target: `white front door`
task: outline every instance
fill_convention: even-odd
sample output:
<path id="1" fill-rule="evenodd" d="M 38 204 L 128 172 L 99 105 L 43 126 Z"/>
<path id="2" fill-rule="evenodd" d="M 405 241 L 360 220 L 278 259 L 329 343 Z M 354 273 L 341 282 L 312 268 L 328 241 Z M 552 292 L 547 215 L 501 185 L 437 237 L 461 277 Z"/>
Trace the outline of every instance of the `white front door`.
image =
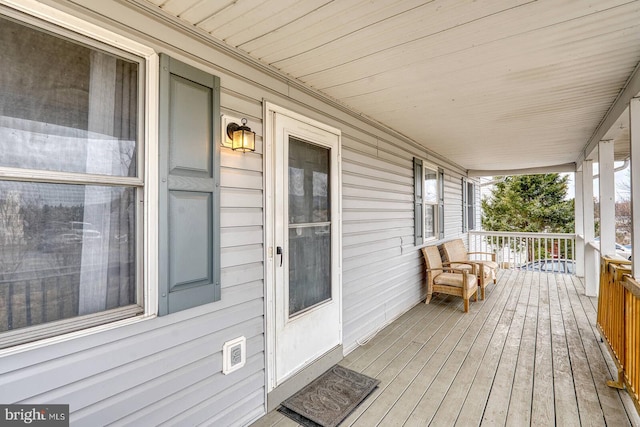
<path id="1" fill-rule="evenodd" d="M 273 338 L 271 386 L 276 387 L 289 377 L 341 343 L 340 215 L 339 154 L 340 135 L 298 117 L 292 117 L 280 112 L 272 112 L 267 119 L 272 121 L 273 140 L 267 150 L 271 153 L 273 174 L 269 197 L 273 213 L 273 230 L 269 250 L 272 279 L 271 314 L 275 329 Z"/>

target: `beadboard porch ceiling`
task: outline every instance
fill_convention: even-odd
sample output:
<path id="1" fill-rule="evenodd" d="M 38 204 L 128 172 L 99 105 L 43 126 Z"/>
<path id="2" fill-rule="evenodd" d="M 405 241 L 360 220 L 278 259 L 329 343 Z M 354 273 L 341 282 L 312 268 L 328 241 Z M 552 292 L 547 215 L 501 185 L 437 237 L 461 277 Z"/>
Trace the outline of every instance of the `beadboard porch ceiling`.
<path id="1" fill-rule="evenodd" d="M 384 125 L 471 171 L 537 168 L 574 163 L 586 155 L 585 148 L 608 133 L 616 139 L 616 158 L 628 157 L 628 123 L 614 117 L 604 130 L 599 126 L 625 87 L 636 88 L 640 53 L 640 2 L 624 0 L 489 0 L 483 1 L 359 0 L 129 0 L 158 8 L 210 37 L 215 44 L 220 41 L 330 97 L 341 104 Z"/>

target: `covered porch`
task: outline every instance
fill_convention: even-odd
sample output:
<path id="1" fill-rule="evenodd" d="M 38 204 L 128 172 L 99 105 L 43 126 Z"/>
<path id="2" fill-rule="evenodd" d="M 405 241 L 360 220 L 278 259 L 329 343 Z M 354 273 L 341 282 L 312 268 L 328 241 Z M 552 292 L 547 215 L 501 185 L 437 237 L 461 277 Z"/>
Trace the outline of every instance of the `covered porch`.
<path id="1" fill-rule="evenodd" d="M 597 298 L 585 296 L 584 281 L 574 275 L 504 269 L 499 272 L 497 284 L 488 286 L 486 300 L 472 303 L 468 315 L 462 312 L 462 299 L 437 295 L 429 305 L 418 304 L 346 357 L 340 364 L 381 380 L 381 385 L 341 425 L 347 426 L 402 425 L 518 426 L 529 425 L 598 425 L 633 426 L 640 425 L 640 418 L 627 392 L 608 387 L 605 380 L 616 378 L 616 367 L 596 328 Z M 274 410 L 255 423 L 253 427 L 298 425 Z"/>
<path id="2" fill-rule="evenodd" d="M 132 246 L 131 285 L 123 277 L 94 282 L 130 291 L 116 318 L 99 306 L 89 319 L 56 324 L 80 316 L 78 290 L 10 278 L 22 292 L 6 287 L 6 330 L 25 328 L 0 343 L 1 397 L 8 403 L 69 403 L 72 424 L 138 424 L 288 426 L 293 422 L 268 409 L 287 393 L 299 388 L 294 380 L 318 360 L 328 363 L 339 357 L 343 365 L 381 380 L 381 386 L 341 425 L 640 425 L 637 400 L 605 383 L 618 375 L 617 367 L 596 327 L 601 256 L 615 252 L 615 161 L 630 161 L 632 199 L 640 201 L 640 1 L 616 0 L 543 2 L 386 1 L 118 0 L 0 0 L 4 27 L 14 52 L 30 64 L 20 31 L 38 31 L 37 35 L 82 51 L 85 59 L 60 65 L 82 70 L 86 83 L 78 111 L 89 119 L 102 103 L 102 88 L 125 79 L 104 79 L 102 54 L 139 68 L 131 86 L 140 99 L 118 109 L 120 94 L 109 90 L 110 105 L 133 123 L 130 139 L 138 166 L 133 176 L 102 176 L 90 167 L 78 173 L 29 165 L 24 161 L 0 166 L 1 179 L 22 187 L 44 186 L 131 188 L 136 195 L 125 200 L 136 211 L 126 232 L 111 233 L 111 211 L 105 202 L 102 236 L 113 236 L 111 247 Z M 484 300 L 471 303 L 470 313 L 463 313 L 461 299 L 438 296 L 426 306 L 422 247 L 463 238 L 469 248 L 480 227 L 480 177 L 551 172 L 575 173 L 576 232 L 557 249 L 570 247 L 574 275 L 503 269 Z M 304 190 L 310 206 L 323 196 L 331 207 L 331 241 L 328 262 L 332 269 L 330 325 L 313 321 L 291 333 L 284 324 L 296 314 L 289 310 L 291 236 L 311 224 L 289 218 L 286 201 Z M 95 232 L 83 215 L 72 219 L 63 192 L 52 196 L 66 228 L 34 227 L 10 210 L 18 249 L 41 239 L 40 259 L 49 261 L 58 236 L 63 247 L 74 222 L 86 223 L 74 247 Z M 309 168 L 305 182 L 317 188 L 296 187 L 285 147 L 297 144 L 285 131 L 290 123 L 314 145 L 331 152 L 327 173 Z M 17 118 L 27 122 L 59 84 L 42 91 L 37 73 L 31 85 L 23 85 L 25 67 L 10 74 L 17 95 L 33 85 Z M 315 360 L 274 344 L 282 337 L 316 337 L 329 336 Z M 255 151 L 237 152 L 226 143 L 228 122 L 247 123 L 254 133 Z M 210 289 L 210 301 L 190 296 L 170 314 L 164 299 L 172 288 L 194 289 L 199 282 Z M 168 135 L 198 113 L 202 139 L 171 145 Z M 168 82 L 192 82 L 184 70 L 205 83 L 187 84 L 184 108 L 174 106 Z M 43 288 L 72 309 L 36 315 L 30 303 L 50 300 Z M 187 213 L 194 199 L 199 213 L 175 215 L 166 201 L 177 195 Z M 640 208 L 633 209 L 633 245 L 640 248 Z M 600 242 L 596 244 L 593 195 L 599 192 Z M 186 249 L 200 245 L 195 258 L 169 242 L 173 235 Z M 636 256 L 627 274 L 639 277 L 640 257 Z M 182 256 L 195 263 L 176 275 Z M 320 145 L 311 131 L 320 129 L 328 142 Z M 92 133 L 92 120 L 73 129 Z M 280 369 L 276 363 L 290 356 L 292 365 Z M 36 117 L 44 129 L 53 120 Z M 186 111 L 183 119 L 164 113 Z M 319 208 L 313 213 L 323 218 L 328 209 Z M 173 75 L 166 63 L 180 64 Z M 198 172 L 202 180 L 185 185 Z M 43 187 L 33 193 L 49 195 Z"/>

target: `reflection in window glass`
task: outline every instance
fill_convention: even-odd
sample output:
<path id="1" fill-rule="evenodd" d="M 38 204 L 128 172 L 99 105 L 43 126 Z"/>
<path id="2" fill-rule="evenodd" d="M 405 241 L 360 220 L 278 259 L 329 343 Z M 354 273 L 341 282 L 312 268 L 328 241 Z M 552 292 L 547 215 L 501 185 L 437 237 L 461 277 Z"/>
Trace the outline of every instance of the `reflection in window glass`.
<path id="1" fill-rule="evenodd" d="M 313 171 L 312 177 L 313 193 L 313 215 L 312 222 L 323 222 L 328 220 L 329 210 L 328 186 L 328 174 L 324 172 Z"/>
<path id="2" fill-rule="evenodd" d="M 134 188 L 0 181 L 0 308 L 0 332 L 130 305 L 136 303 L 135 245 L 135 192 Z"/>
<path id="3" fill-rule="evenodd" d="M 425 168 L 425 201 L 428 203 L 438 203 L 437 173 L 436 172 Z"/>
<path id="4" fill-rule="evenodd" d="M 317 226 L 313 227 L 290 227 L 289 232 L 289 316 L 293 315 L 331 298 L 331 241 L 330 226 Z"/>
<path id="5" fill-rule="evenodd" d="M 138 96 L 138 64 L 5 19 L 0 18 L 0 50 L 3 54 L 0 75 L 0 166 L 20 168 L 132 177 L 136 176 L 136 152 Z"/>
<path id="6" fill-rule="evenodd" d="M 438 176 L 435 170 L 425 167 L 424 170 L 424 227 L 424 239 L 428 239 L 436 237 L 438 230 L 437 220 L 438 222 L 437 210 L 439 198 L 438 187 Z"/>
<path id="7" fill-rule="evenodd" d="M 298 139 L 291 137 L 289 143 L 289 224 L 300 224 L 330 221 L 330 208 L 328 191 L 329 157 L 330 153 L 328 149 L 314 145 Z"/>
<path id="8" fill-rule="evenodd" d="M 425 205 L 425 214 L 424 237 L 429 238 L 435 237 L 436 233 L 435 219 L 436 217 L 436 211 L 437 205 Z"/>
<path id="9" fill-rule="evenodd" d="M 330 150 L 292 137 L 289 140 L 289 235 L 288 246 L 289 274 L 288 281 L 289 303 L 289 316 L 293 316 L 331 298 L 331 243 L 329 170 L 330 166 Z"/>

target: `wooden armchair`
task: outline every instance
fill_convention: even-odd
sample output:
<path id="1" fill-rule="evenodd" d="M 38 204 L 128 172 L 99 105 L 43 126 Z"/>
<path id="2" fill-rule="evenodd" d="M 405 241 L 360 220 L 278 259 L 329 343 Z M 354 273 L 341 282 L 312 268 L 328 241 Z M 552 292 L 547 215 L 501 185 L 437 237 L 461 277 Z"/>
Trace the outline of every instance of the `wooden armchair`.
<path id="1" fill-rule="evenodd" d="M 479 266 L 476 270 L 479 284 L 481 291 L 481 299 L 485 299 L 485 286 L 488 281 L 492 280 L 495 285 L 496 281 L 496 274 L 498 267 L 495 257 L 495 254 L 486 252 L 468 252 L 462 239 L 456 239 L 443 244 L 443 251 L 447 260 L 452 267 L 457 268 L 469 269 L 468 262 L 474 263 Z M 490 256 L 490 260 L 470 259 L 468 255 L 479 255 Z"/>
<path id="2" fill-rule="evenodd" d="M 461 270 L 443 265 L 439 250 L 436 246 L 422 247 L 422 252 L 426 263 L 427 281 L 427 296 L 424 304 L 429 304 L 434 292 L 463 297 L 464 303 L 464 312 L 468 312 L 470 297 L 475 294 L 475 300 L 478 301 L 478 288 L 474 265 L 470 265 L 470 270 L 465 269 Z"/>

